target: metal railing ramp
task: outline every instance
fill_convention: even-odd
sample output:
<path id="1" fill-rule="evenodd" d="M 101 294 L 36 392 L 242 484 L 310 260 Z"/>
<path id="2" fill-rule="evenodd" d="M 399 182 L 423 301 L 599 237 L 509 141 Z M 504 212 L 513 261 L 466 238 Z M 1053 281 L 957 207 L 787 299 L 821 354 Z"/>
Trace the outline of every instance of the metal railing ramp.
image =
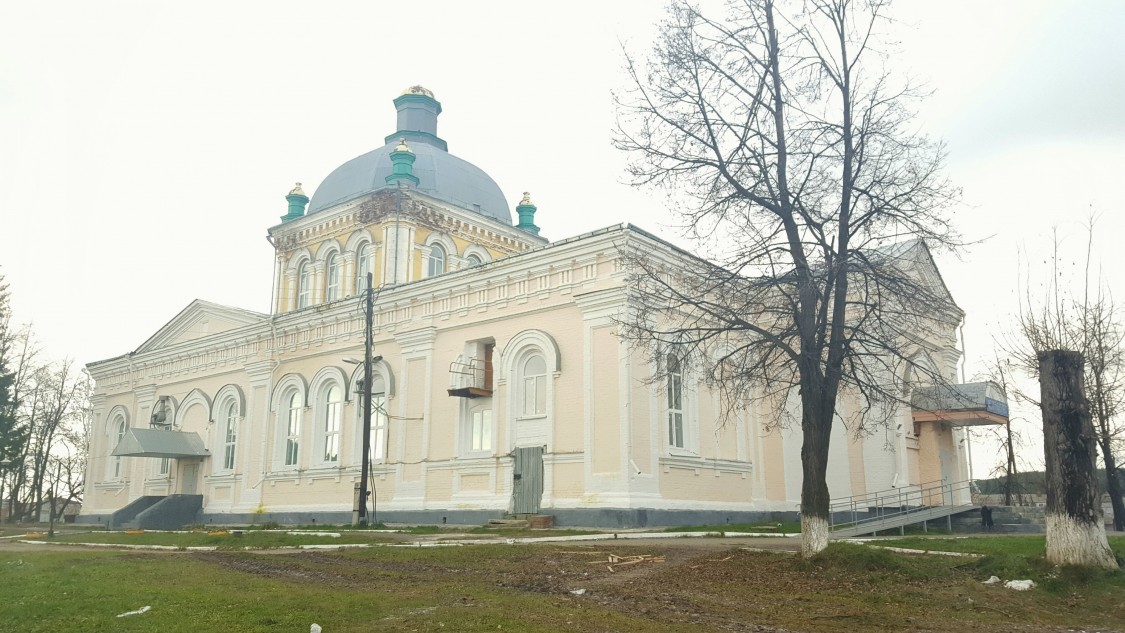
<path id="1" fill-rule="evenodd" d="M 930 521 L 945 518 L 947 527 L 952 528 L 952 516 L 976 508 L 971 502 L 971 480 L 953 483 L 935 482 L 902 487 L 855 496 L 833 502 L 830 506 L 830 539 L 848 538 L 896 528 L 903 532 L 905 526 Z"/>

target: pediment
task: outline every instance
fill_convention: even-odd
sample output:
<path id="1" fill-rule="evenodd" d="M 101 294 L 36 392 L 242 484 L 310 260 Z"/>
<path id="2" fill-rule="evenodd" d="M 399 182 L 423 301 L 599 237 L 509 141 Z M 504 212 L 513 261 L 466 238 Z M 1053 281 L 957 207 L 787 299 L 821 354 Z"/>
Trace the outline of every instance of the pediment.
<path id="1" fill-rule="evenodd" d="M 263 323 L 268 319 L 267 315 L 247 310 L 208 302 L 196 299 L 191 303 L 147 340 L 135 351 L 138 353 L 149 352 L 171 347 L 248 326 Z"/>
<path id="2" fill-rule="evenodd" d="M 960 310 L 946 284 L 929 248 L 923 240 L 913 240 L 914 243 L 910 249 L 910 260 L 913 265 L 912 270 L 922 284 L 930 287 L 935 296 L 940 296 L 950 305 Z M 959 317 L 963 318 L 963 310 Z"/>

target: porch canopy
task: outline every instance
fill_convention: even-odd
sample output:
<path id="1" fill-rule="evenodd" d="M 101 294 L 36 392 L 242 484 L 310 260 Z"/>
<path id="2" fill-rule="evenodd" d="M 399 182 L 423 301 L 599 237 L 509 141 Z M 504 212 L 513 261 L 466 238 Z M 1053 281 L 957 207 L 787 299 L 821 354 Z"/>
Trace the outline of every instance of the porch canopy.
<path id="1" fill-rule="evenodd" d="M 112 452 L 112 456 L 146 457 L 155 458 L 197 458 L 206 457 L 210 455 L 199 435 L 193 432 L 186 432 L 138 428 L 130 428 Z"/>
<path id="2" fill-rule="evenodd" d="M 1009 412 L 1006 397 L 1003 390 L 995 383 L 990 381 L 961 384 L 920 387 L 913 390 L 911 401 L 913 418 L 916 422 L 933 421 L 948 422 L 955 426 L 998 424 L 1007 424 Z"/>

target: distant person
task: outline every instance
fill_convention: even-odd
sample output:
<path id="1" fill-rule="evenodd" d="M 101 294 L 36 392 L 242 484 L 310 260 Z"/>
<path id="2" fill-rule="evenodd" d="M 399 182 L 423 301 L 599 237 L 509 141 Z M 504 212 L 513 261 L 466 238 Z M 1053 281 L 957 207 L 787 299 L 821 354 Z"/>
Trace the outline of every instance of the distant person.
<path id="1" fill-rule="evenodd" d="M 986 531 L 991 532 L 994 526 L 992 514 L 993 510 L 986 505 L 982 505 L 981 512 L 981 525 L 983 530 Z"/>

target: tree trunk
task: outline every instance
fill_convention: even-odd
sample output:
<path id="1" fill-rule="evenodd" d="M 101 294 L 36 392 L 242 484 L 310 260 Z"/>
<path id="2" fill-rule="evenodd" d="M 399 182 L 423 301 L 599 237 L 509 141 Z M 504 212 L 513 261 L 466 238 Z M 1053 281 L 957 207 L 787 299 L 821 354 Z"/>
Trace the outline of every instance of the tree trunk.
<path id="1" fill-rule="evenodd" d="M 1015 485 L 1015 479 L 1017 471 L 1016 466 L 1014 446 L 1010 420 L 1005 426 L 1007 434 L 1006 449 L 1007 454 L 1006 469 L 1006 473 L 1004 487 L 1004 505 L 1009 507 L 1013 505 L 1012 501 L 1013 489 Z"/>
<path id="2" fill-rule="evenodd" d="M 1084 360 L 1081 353 L 1064 350 L 1050 350 L 1037 353 L 1040 383 L 1046 470 L 1046 559 L 1053 565 L 1090 565 L 1115 570 L 1118 566 L 1106 538 L 1096 479 L 1095 437 L 1090 413 L 1084 390 Z"/>
<path id="3" fill-rule="evenodd" d="M 801 532 L 801 552 L 804 557 L 810 557 L 825 549 L 828 545 L 830 497 L 826 479 L 829 447 L 833 418 L 832 410 L 826 410 L 820 397 L 803 397 L 802 429 L 803 441 L 801 452 L 802 463 Z"/>
<path id="4" fill-rule="evenodd" d="M 1103 447 L 1103 459 L 1107 481 L 1106 488 L 1110 498 L 1114 516 L 1113 520 L 1114 530 L 1125 531 L 1125 506 L 1122 495 L 1121 483 L 1115 459 L 1107 441 Z"/>

